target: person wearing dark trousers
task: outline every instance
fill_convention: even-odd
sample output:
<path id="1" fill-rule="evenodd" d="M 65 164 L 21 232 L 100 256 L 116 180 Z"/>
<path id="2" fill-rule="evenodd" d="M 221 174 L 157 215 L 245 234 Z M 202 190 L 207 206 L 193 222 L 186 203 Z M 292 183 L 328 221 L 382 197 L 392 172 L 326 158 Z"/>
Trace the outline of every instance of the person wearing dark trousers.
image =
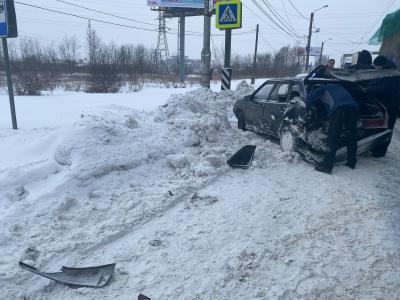
<path id="1" fill-rule="evenodd" d="M 310 92 L 307 97 L 306 105 L 306 109 L 309 110 L 311 106 L 320 102 L 323 106 L 329 118 L 329 126 L 327 142 L 328 150 L 325 155 L 322 163 L 319 164 L 314 168 L 318 171 L 330 174 L 332 171 L 334 164 L 340 136 L 344 127 L 346 135 L 347 157 L 347 161 L 346 165 L 352 169 L 355 168 L 357 161 L 356 157 L 357 151 L 357 134 L 358 104 L 347 90 L 341 86 L 336 84 L 329 84 L 320 87 Z"/>
<path id="2" fill-rule="evenodd" d="M 373 86 L 368 87 L 366 91 L 373 93 L 382 103 L 386 107 L 388 114 L 388 128 L 393 130 L 395 126 L 399 109 L 400 101 L 400 77 L 390 77 L 376 80 Z M 380 69 L 396 69 L 397 67 L 394 62 L 384 56 L 380 55 L 374 59 L 374 64 L 375 68 Z M 391 138 L 387 142 L 374 149 L 372 152 L 375 157 L 381 157 L 385 156 L 388 148 L 391 142 Z"/>

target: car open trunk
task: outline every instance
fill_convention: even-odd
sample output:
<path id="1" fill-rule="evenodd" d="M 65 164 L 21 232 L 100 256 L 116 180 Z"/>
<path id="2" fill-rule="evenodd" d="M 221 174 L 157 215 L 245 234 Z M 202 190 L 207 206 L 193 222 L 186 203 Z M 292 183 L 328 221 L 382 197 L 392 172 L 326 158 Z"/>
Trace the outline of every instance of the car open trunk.
<path id="1" fill-rule="evenodd" d="M 391 135 L 391 131 L 388 127 L 388 115 L 386 107 L 372 94 L 366 91 L 365 87 L 374 83 L 374 80 L 385 78 L 400 77 L 400 72 L 396 70 L 351 70 L 333 69 L 325 73 L 325 78 L 315 77 L 320 67 L 311 72 L 304 80 L 307 92 L 314 86 L 329 84 L 338 84 L 345 88 L 359 104 L 359 120 L 357 136 L 358 142 L 358 154 L 373 149 L 390 140 Z M 339 142 L 339 147 L 335 157 L 337 162 L 346 160 L 346 142 L 341 138 Z M 323 128 L 327 129 L 328 118 L 322 118 L 317 112 L 317 118 L 312 121 L 312 130 L 318 130 L 324 125 L 317 125 L 326 123 Z M 321 155 L 318 159 L 322 159 Z"/>
<path id="2" fill-rule="evenodd" d="M 314 75 L 324 66 L 320 66 L 314 70 L 305 78 L 304 83 L 308 86 L 316 84 L 332 83 L 340 85 L 347 89 L 359 105 L 359 110 L 361 126 L 366 129 L 372 129 L 387 128 L 388 124 L 387 109 L 379 100 L 369 93 L 366 93 L 363 87 L 367 86 L 373 83 L 374 80 L 383 78 L 400 77 L 400 73 L 397 69 L 379 70 L 355 70 L 333 69 L 328 71 L 325 78 L 318 78 Z"/>
<path id="3" fill-rule="evenodd" d="M 359 83 L 370 81 L 376 79 L 395 77 L 400 77 L 400 72 L 396 69 L 372 69 L 364 70 L 342 69 L 328 69 L 326 73 L 326 78 L 333 78 L 342 81 Z M 308 74 L 308 75 L 304 80 L 305 84 L 309 80 L 316 77 L 314 76 L 325 66 L 319 66 Z"/>

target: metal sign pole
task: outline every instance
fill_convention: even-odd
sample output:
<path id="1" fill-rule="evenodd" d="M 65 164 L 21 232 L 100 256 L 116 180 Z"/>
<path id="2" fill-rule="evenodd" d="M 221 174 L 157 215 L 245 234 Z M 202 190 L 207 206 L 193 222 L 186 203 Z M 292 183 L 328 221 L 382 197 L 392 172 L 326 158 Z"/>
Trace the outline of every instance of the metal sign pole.
<path id="1" fill-rule="evenodd" d="M 202 87 L 210 88 L 211 74 L 211 52 L 210 45 L 211 23 L 211 18 L 209 10 L 209 1 L 212 1 L 210 0 L 205 0 L 204 17 L 204 28 L 203 45 L 202 56 L 201 54 L 202 60 Z"/>
<path id="2" fill-rule="evenodd" d="M 225 29 L 225 52 L 224 65 L 224 69 L 222 70 L 221 89 L 222 90 L 226 90 L 230 89 L 231 85 L 231 78 L 232 74 L 231 63 L 231 45 L 232 33 L 232 29 Z"/>
<path id="3" fill-rule="evenodd" d="M 5 64 L 7 81 L 9 98 L 11 114 L 12 122 L 13 129 L 18 129 L 17 127 L 17 123 L 15 107 L 12 82 L 10 66 L 8 49 L 7 38 L 2 38 L 3 49 Z"/>
<path id="4" fill-rule="evenodd" d="M 185 13 L 181 12 L 179 18 L 180 22 L 179 30 L 180 34 L 179 47 L 180 45 L 179 58 L 179 79 L 181 83 L 185 83 Z"/>
<path id="5" fill-rule="evenodd" d="M 224 66 L 222 70 L 221 83 L 221 89 L 224 90 L 230 89 L 231 83 L 232 74 L 231 63 L 231 49 L 232 33 L 232 29 L 241 28 L 242 26 L 242 6 L 240 0 L 229 0 L 227 1 L 218 1 L 216 4 L 216 27 L 220 29 L 225 30 L 225 51 Z"/>
<path id="6" fill-rule="evenodd" d="M 226 29 L 225 32 L 225 52 L 224 67 L 226 68 L 230 68 L 231 60 L 231 45 L 232 33 L 232 29 Z"/>

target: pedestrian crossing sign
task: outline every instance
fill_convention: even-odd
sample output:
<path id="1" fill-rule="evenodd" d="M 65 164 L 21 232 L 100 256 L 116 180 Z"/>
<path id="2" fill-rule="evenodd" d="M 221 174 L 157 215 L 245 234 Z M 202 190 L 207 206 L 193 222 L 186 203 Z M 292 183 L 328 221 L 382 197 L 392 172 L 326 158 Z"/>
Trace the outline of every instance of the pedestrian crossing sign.
<path id="1" fill-rule="evenodd" d="M 216 2 L 216 27 L 220 29 L 233 29 L 242 27 L 242 5 L 240 0 L 231 0 L 229 1 L 222 1 Z"/>

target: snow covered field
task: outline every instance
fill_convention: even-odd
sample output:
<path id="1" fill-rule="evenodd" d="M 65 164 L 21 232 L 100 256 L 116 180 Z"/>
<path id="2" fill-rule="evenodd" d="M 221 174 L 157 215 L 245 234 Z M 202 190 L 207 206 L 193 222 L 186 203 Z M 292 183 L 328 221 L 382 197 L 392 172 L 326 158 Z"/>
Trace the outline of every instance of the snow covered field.
<path id="1" fill-rule="evenodd" d="M 336 167 L 332 176 L 318 173 L 296 155 L 281 152 L 279 146 L 258 135 L 238 130 L 232 111 L 234 101 L 252 90 L 243 84 L 238 91 L 220 93 L 194 87 L 186 89 L 145 89 L 139 93 L 108 95 L 65 94 L 28 98 L 16 97 L 20 131 L 11 131 L 7 96 L 1 96 L 0 137 L 0 299 L 136 299 L 139 292 L 155 299 L 398 299 L 400 284 L 400 200 L 397 193 L 400 180 L 400 133 L 396 128 L 395 137 L 386 158 L 361 157 L 355 171 L 342 166 Z M 58 271 L 61 266 L 91 266 L 115 262 L 117 266 L 112 281 L 102 289 L 70 288 L 30 273 L 18 267 L 20 259 L 45 271 Z M 232 170 L 225 163 L 229 156 L 245 144 L 257 145 L 255 160 L 250 170 Z"/>

